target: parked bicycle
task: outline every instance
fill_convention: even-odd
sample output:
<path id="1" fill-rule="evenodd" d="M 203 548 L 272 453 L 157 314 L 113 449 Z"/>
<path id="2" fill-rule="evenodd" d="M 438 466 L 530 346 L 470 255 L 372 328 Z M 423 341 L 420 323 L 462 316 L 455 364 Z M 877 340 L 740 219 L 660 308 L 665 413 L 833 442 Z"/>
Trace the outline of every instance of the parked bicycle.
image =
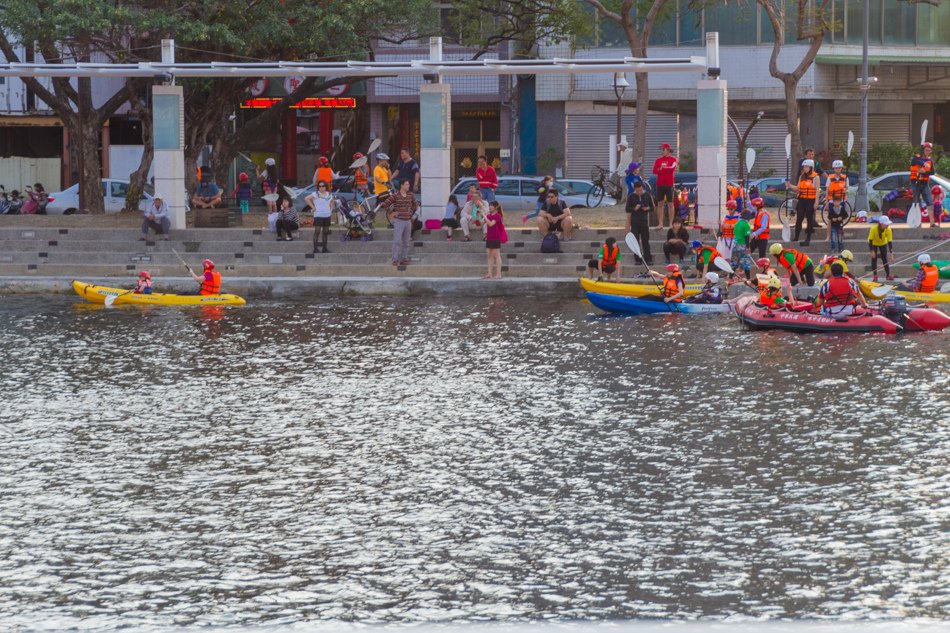
<path id="1" fill-rule="evenodd" d="M 594 184 L 589 190 L 586 198 L 587 206 L 592 208 L 600 205 L 606 194 L 613 198 L 619 203 L 623 196 L 623 191 L 622 184 L 614 182 L 610 177 L 610 173 L 602 167 L 596 165 L 592 168 L 591 175 L 591 180 Z"/>
<path id="2" fill-rule="evenodd" d="M 780 219 L 782 216 L 787 220 L 789 224 L 794 224 L 796 217 L 796 210 L 798 198 L 789 198 L 782 202 L 779 208 Z M 827 224 L 827 202 L 826 198 L 823 194 L 819 196 L 817 210 L 819 214 L 820 220 L 823 225 Z M 853 206 L 847 199 L 842 202 L 847 213 L 843 224 L 848 224 L 854 217 L 854 211 Z"/>

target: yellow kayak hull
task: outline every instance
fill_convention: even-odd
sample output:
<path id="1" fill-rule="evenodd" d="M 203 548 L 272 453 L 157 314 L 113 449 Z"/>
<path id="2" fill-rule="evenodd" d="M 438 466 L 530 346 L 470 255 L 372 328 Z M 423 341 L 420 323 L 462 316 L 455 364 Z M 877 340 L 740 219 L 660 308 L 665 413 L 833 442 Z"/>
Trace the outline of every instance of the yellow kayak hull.
<path id="1" fill-rule="evenodd" d="M 247 302 L 242 297 L 231 294 L 209 295 L 182 295 L 161 293 L 143 294 L 127 293 L 128 289 L 124 288 L 115 288 L 91 284 L 79 281 L 72 281 L 73 288 L 77 295 L 93 303 L 104 304 L 107 297 L 111 295 L 117 296 L 113 305 L 129 305 L 202 306 L 243 305 Z"/>
<path id="2" fill-rule="evenodd" d="M 937 291 L 930 293 L 924 293 L 900 290 L 892 290 L 893 294 L 899 295 L 905 297 L 907 301 L 914 302 L 923 302 L 950 303 L 950 293 L 944 293 Z M 871 290 L 884 284 L 861 280 L 860 285 L 862 292 L 866 297 L 874 299 L 880 299 L 872 294 Z"/>
<path id="3" fill-rule="evenodd" d="M 600 282 L 586 278 L 580 278 L 580 284 L 585 291 L 612 295 L 633 297 L 656 296 L 660 294 L 656 284 L 650 283 L 639 283 L 635 284 L 629 283 Z M 705 284 L 686 284 L 684 296 L 691 296 L 700 292 Z"/>

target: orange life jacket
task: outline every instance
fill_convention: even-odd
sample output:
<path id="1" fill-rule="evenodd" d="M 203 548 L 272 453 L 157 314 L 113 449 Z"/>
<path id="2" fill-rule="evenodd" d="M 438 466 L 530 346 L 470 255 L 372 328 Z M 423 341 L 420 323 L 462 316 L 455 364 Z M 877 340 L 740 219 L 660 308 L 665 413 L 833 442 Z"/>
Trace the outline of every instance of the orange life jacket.
<path id="1" fill-rule="evenodd" d="M 332 169 L 329 167 L 318 167 L 316 171 L 317 175 L 317 181 L 322 180 L 326 182 L 328 187 L 328 191 L 332 190 Z"/>
<path id="2" fill-rule="evenodd" d="M 761 234 L 755 239 L 769 239 L 770 235 L 769 222 L 769 213 L 763 209 L 756 214 L 753 223 L 753 232 L 757 231 L 764 226 L 765 227 Z"/>
<path id="3" fill-rule="evenodd" d="M 675 273 L 673 277 L 668 276 L 664 278 L 663 295 L 665 297 L 672 297 L 680 293 L 681 288 L 685 288 L 685 283 L 681 274 L 682 273 Z M 681 300 L 681 298 L 676 300 L 677 302 Z"/>
<path id="4" fill-rule="evenodd" d="M 760 292 L 758 303 L 767 307 L 772 308 L 776 307 L 776 300 L 783 297 L 782 296 L 781 290 L 767 288 Z"/>
<path id="5" fill-rule="evenodd" d="M 913 181 L 921 181 L 925 182 L 929 180 L 929 176 L 933 169 L 931 158 L 926 158 L 919 154 L 916 154 L 910 168 L 910 179 Z M 924 165 L 915 164 L 917 159 L 924 161 Z"/>
<path id="6" fill-rule="evenodd" d="M 845 198 L 847 194 L 847 175 L 843 174 L 838 175 L 833 173 L 828 178 L 828 184 L 827 186 L 829 199 L 840 200 Z"/>
<path id="7" fill-rule="evenodd" d="M 799 272 L 803 272 L 806 267 L 810 263 L 810 259 L 804 254 L 794 249 L 783 249 L 778 257 L 779 263 L 788 270 L 791 270 L 791 266 L 789 265 L 785 256 L 788 253 L 792 253 L 794 258 L 794 265 Z"/>
<path id="8" fill-rule="evenodd" d="M 354 177 L 354 183 L 357 187 L 364 186 L 368 186 L 368 177 L 366 172 L 362 167 L 356 170 Z"/>
<path id="9" fill-rule="evenodd" d="M 816 191 L 813 180 L 814 176 L 814 171 L 811 176 L 807 177 L 801 176 L 798 185 L 799 192 L 798 199 L 816 199 Z"/>
<path id="10" fill-rule="evenodd" d="M 735 200 L 738 196 L 739 190 L 735 185 L 727 184 L 727 200 Z"/>
<path id="11" fill-rule="evenodd" d="M 858 302 L 854 295 L 850 280 L 842 275 L 842 276 L 830 278 L 826 283 L 823 305 L 827 307 L 849 305 L 857 305 Z"/>
<path id="12" fill-rule="evenodd" d="M 762 292 L 768 289 L 768 282 L 769 278 L 773 276 L 777 276 L 775 269 L 769 267 L 766 273 L 756 273 L 756 280 L 759 291 Z"/>
<path id="13" fill-rule="evenodd" d="M 732 239 L 734 236 L 734 229 L 739 217 L 737 216 L 726 216 L 722 222 L 720 232 L 723 239 Z"/>
<path id="14" fill-rule="evenodd" d="M 926 273 L 917 292 L 930 293 L 935 291 L 938 283 L 939 272 L 937 266 L 931 263 L 932 264 L 922 264 L 920 268 Z"/>
<path id="15" fill-rule="evenodd" d="M 608 247 L 604 244 L 603 251 L 604 256 L 602 262 L 602 266 L 612 266 L 616 265 L 617 261 L 617 257 L 619 253 L 619 246 L 615 244 L 612 249 L 608 249 Z"/>
<path id="16" fill-rule="evenodd" d="M 721 257 L 721 255 L 718 250 L 713 247 L 709 246 L 703 246 L 700 251 L 697 255 L 697 259 L 696 268 L 701 270 L 703 266 L 703 254 L 708 251 L 710 254 L 709 258 L 709 262 L 710 266 L 712 266 L 716 258 Z"/>
<path id="17" fill-rule="evenodd" d="M 213 271 L 206 271 L 205 275 L 210 273 L 212 277 L 210 281 L 205 277 L 201 284 L 200 291 L 200 295 L 217 295 L 220 293 L 221 283 L 221 277 L 220 273 Z"/>
<path id="18" fill-rule="evenodd" d="M 135 294 L 145 294 L 145 290 L 152 288 L 152 283 L 151 279 L 147 278 L 140 278 L 135 290 L 132 292 Z"/>

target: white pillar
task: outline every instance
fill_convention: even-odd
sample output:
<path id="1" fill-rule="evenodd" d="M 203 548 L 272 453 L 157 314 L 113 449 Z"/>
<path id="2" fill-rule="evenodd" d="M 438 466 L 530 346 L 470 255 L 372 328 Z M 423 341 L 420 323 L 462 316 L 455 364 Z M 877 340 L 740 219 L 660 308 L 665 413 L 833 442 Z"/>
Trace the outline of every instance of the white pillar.
<path id="1" fill-rule="evenodd" d="M 182 86 L 152 86 L 152 106 L 154 154 L 153 167 L 155 191 L 163 195 L 171 213 L 171 229 L 186 229 L 186 200 L 185 181 L 183 92 Z"/>
<path id="2" fill-rule="evenodd" d="M 728 96 L 727 83 L 719 78 L 718 33 L 707 33 L 707 74 L 713 79 L 702 79 L 697 84 L 697 182 L 698 222 L 705 227 L 713 227 L 718 225 L 725 201 L 726 151 Z"/>
<path id="3" fill-rule="evenodd" d="M 425 83 L 420 88 L 420 148 L 422 204 L 421 217 L 423 221 L 427 219 L 441 219 L 444 214 L 444 207 L 451 190 L 451 149 L 451 90 L 449 84 L 439 83 Z M 441 61 L 441 38 L 430 38 L 430 57 L 432 61 Z"/>

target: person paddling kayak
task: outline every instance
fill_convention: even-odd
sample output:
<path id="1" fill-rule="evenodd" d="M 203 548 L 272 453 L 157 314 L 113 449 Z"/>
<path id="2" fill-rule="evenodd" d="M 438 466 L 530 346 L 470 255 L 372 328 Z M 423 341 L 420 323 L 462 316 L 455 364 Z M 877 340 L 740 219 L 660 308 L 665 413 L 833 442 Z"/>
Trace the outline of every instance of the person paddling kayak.
<path id="1" fill-rule="evenodd" d="M 936 265 L 932 264 L 930 255 L 925 253 L 917 256 L 917 261 L 919 265 L 919 269 L 915 278 L 898 285 L 896 289 L 923 293 L 931 293 L 935 291 L 938 285 L 939 271 Z"/>
<path id="2" fill-rule="evenodd" d="M 215 265 L 213 261 L 209 259 L 204 259 L 202 263 L 203 267 L 203 274 L 199 276 L 189 269 L 194 279 L 200 286 L 198 294 L 203 295 L 216 295 L 220 294 L 221 282 L 221 275 L 215 269 Z"/>
<path id="3" fill-rule="evenodd" d="M 718 284 L 720 279 L 718 274 L 714 272 L 710 272 L 705 275 L 706 283 L 699 293 L 687 299 L 685 303 L 710 304 L 720 304 L 723 302 L 722 291 Z"/>
<path id="4" fill-rule="evenodd" d="M 685 291 L 685 282 L 681 273 L 680 268 L 677 264 L 670 264 L 666 266 L 666 275 L 662 275 L 655 271 L 649 269 L 649 273 L 654 277 L 663 282 L 662 289 L 662 298 L 665 303 L 678 303 L 682 301 Z"/>

